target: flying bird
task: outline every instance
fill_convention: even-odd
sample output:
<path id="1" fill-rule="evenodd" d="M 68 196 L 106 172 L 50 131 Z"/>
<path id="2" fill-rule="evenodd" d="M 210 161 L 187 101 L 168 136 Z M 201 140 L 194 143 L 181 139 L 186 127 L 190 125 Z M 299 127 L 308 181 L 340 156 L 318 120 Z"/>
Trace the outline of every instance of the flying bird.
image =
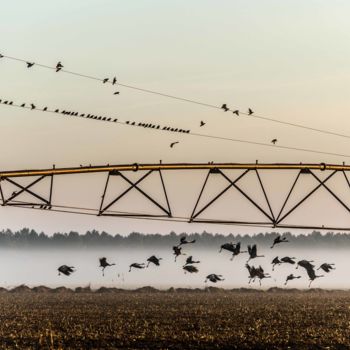
<path id="1" fill-rule="evenodd" d="M 335 269 L 335 267 L 332 267 L 336 264 L 323 263 L 317 270 L 321 269 L 326 272 L 329 273 L 330 271 Z"/>
<path id="2" fill-rule="evenodd" d="M 274 258 L 271 263 L 272 263 L 273 267 L 272 266 L 272 271 L 274 271 L 275 266 L 278 265 L 282 264 L 283 263 L 279 260 L 278 256 Z"/>
<path id="3" fill-rule="evenodd" d="M 229 107 L 228 109 L 227 104 L 222 104 L 221 109 L 223 109 L 226 113 L 229 109 Z"/>
<path id="4" fill-rule="evenodd" d="M 63 265 L 58 268 L 58 275 L 62 274 L 61 273 L 67 276 L 68 276 L 72 273 L 75 272 L 74 267 L 72 266 Z"/>
<path id="5" fill-rule="evenodd" d="M 56 72 L 58 72 L 64 67 L 61 62 L 60 60 L 56 65 Z"/>
<path id="6" fill-rule="evenodd" d="M 224 279 L 222 275 L 213 274 L 209 274 L 207 277 L 206 275 L 205 284 L 208 280 L 213 283 L 217 283 L 219 281 L 224 281 Z"/>
<path id="7" fill-rule="evenodd" d="M 196 242 L 196 240 L 194 239 L 190 241 L 187 240 L 185 236 L 184 236 L 180 238 L 180 242 L 179 246 L 180 246 L 184 244 L 191 244 Z"/>
<path id="8" fill-rule="evenodd" d="M 107 262 L 107 258 L 105 257 L 103 257 L 99 259 L 100 265 L 101 268 L 102 266 L 102 273 L 104 277 L 104 271 L 106 267 L 115 265 L 115 263 L 111 263 L 111 264 Z"/>
<path id="9" fill-rule="evenodd" d="M 132 263 L 129 267 L 129 271 L 130 273 L 132 268 L 142 269 L 146 267 L 144 263 Z"/>
<path id="10" fill-rule="evenodd" d="M 176 144 L 180 143 L 178 141 L 176 142 L 174 142 L 170 144 L 170 148 L 173 148 Z"/>
<path id="11" fill-rule="evenodd" d="M 271 143 L 275 145 L 276 144 L 278 140 L 275 138 L 276 139 L 272 139 L 271 142 Z"/>
<path id="12" fill-rule="evenodd" d="M 146 260 L 148 261 L 147 268 L 151 262 L 152 263 L 157 266 L 161 265 L 160 264 L 160 260 L 163 258 L 157 258 L 157 257 L 153 255 L 154 256 L 152 256 Z"/>
<path id="13" fill-rule="evenodd" d="M 200 263 L 200 261 L 194 261 L 192 257 L 193 256 L 189 256 L 186 260 L 185 266 L 186 265 L 190 265 Z"/>
<path id="14" fill-rule="evenodd" d="M 231 242 L 229 243 L 225 243 L 222 245 L 221 246 L 219 252 L 223 251 L 221 250 L 226 250 L 232 252 L 232 253 L 234 252 L 235 244 Z"/>
<path id="15" fill-rule="evenodd" d="M 248 115 L 252 115 L 254 112 L 250 107 L 248 110 Z"/>
<path id="16" fill-rule="evenodd" d="M 248 262 L 252 259 L 254 259 L 258 257 L 265 257 L 262 255 L 257 255 L 257 245 L 255 244 L 252 246 L 248 245 L 249 260 L 248 258 L 247 262 Z"/>
<path id="17" fill-rule="evenodd" d="M 291 275 L 288 275 L 284 284 L 285 285 L 287 285 L 288 281 L 295 279 L 298 279 L 302 277 L 300 276 L 294 276 L 293 274 L 289 274 Z"/>
<path id="18" fill-rule="evenodd" d="M 32 68 L 30 67 L 34 66 L 35 63 L 34 62 L 30 63 L 32 62 L 26 62 L 27 68 Z"/>
<path id="19" fill-rule="evenodd" d="M 181 252 L 182 248 L 177 246 L 173 246 L 173 249 L 174 253 L 173 253 L 175 256 L 175 261 L 176 261 L 178 256 L 181 255 L 186 255 L 182 253 Z"/>
<path id="20" fill-rule="evenodd" d="M 183 265 L 183 270 L 184 268 L 186 274 L 186 272 L 193 273 L 197 273 L 198 271 L 197 267 L 196 267 L 192 265 L 185 265 L 184 267 Z"/>
<path id="21" fill-rule="evenodd" d="M 279 244 L 285 242 L 289 242 L 286 237 L 281 237 L 279 234 L 274 240 L 272 246 L 269 248 L 273 248 L 276 244 Z"/>

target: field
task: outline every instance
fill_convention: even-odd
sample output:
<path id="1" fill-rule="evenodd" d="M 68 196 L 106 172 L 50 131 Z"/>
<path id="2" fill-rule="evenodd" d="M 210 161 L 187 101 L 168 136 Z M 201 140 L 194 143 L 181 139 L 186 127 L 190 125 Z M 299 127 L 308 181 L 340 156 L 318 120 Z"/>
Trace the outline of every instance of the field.
<path id="1" fill-rule="evenodd" d="M 208 291 L 193 291 L 153 292 L 146 290 L 137 292 L 117 291 L 94 292 L 42 291 L 30 291 L 4 292 L 0 293 L 0 348 L 19 349 L 120 349 L 198 349 L 202 348 L 215 349 L 266 349 L 350 349 L 350 292 L 285 292 L 279 291 L 269 292 L 227 291 L 214 290 Z"/>

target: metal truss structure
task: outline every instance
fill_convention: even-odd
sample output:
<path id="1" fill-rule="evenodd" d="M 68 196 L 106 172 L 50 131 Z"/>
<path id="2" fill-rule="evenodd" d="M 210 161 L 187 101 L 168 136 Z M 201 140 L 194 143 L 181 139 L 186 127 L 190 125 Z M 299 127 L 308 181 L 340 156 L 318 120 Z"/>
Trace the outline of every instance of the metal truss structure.
<path id="1" fill-rule="evenodd" d="M 40 209 L 101 216 L 112 216 L 160 220 L 181 221 L 191 223 L 208 223 L 236 225 L 248 225 L 277 228 L 291 228 L 341 230 L 350 230 L 350 227 L 329 227 L 313 225 L 292 225 L 285 223 L 286 219 L 299 207 L 321 188 L 325 189 L 334 200 L 350 214 L 350 207 L 328 184 L 329 180 L 339 172 L 344 178 L 347 189 L 350 189 L 350 181 L 347 174 L 350 170 L 350 165 L 322 164 L 265 164 L 253 163 L 249 164 L 227 163 L 220 163 L 160 164 L 133 164 L 98 166 L 71 168 L 58 168 L 29 170 L 5 171 L 0 171 L 0 197 L 2 206 L 12 206 L 24 208 Z M 86 173 L 107 173 L 104 188 L 98 208 L 82 208 L 57 205 L 53 199 L 53 193 L 54 177 L 63 175 L 82 174 Z M 171 207 L 166 185 L 163 176 L 164 171 L 194 171 L 197 170 L 208 171 L 195 201 L 191 214 L 185 217 L 174 216 Z M 211 219 L 204 219 L 200 217 L 204 212 L 221 198 L 231 188 L 235 189 L 244 199 L 264 217 L 265 221 L 250 220 L 242 221 Z M 271 202 L 271 194 L 267 190 L 260 175 L 261 170 L 277 171 L 294 170 L 296 175 L 281 206 L 274 212 Z M 149 214 L 133 212 L 119 212 L 111 210 L 112 206 L 129 194 L 131 190 L 136 190 L 151 204 L 159 209 L 161 214 Z M 240 185 L 240 180 L 249 174 L 253 173 L 257 183 L 262 192 L 265 203 L 264 207 L 251 197 Z M 219 176 L 227 182 L 227 186 L 220 192 L 204 204 L 200 205 L 209 179 L 213 176 Z M 142 189 L 140 185 L 144 180 L 152 175 L 158 177 L 160 188 L 165 200 L 166 205 L 162 204 L 149 193 Z M 294 203 L 290 204 L 291 196 L 297 183 L 301 182 L 304 175 L 312 177 L 317 184 L 313 189 L 304 193 L 301 199 Z M 128 184 L 128 188 L 110 200 L 106 201 L 106 195 L 111 192 L 110 185 L 112 177 L 118 177 Z M 49 179 L 46 195 L 39 194 L 32 188 L 43 181 Z M 224 172 L 228 170 L 240 170 L 240 175 L 232 179 Z M 132 171 L 140 174 L 139 180 L 134 181 L 127 175 Z M 15 186 L 16 190 L 9 194 L 5 189 L 8 185 Z M 18 200 L 22 194 L 26 194 L 32 200 Z M 30 178 L 31 182 L 25 185 L 20 183 L 23 178 Z M 319 174 L 326 171 L 326 177 Z M 286 209 L 288 204 L 290 209 Z"/>

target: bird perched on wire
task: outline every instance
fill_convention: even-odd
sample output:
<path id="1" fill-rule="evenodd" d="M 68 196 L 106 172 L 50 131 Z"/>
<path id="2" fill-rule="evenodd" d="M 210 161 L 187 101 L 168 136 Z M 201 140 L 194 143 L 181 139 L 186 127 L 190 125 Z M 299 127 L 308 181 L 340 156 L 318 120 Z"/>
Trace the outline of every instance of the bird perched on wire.
<path id="1" fill-rule="evenodd" d="M 222 104 L 221 109 L 223 109 L 226 113 L 229 109 L 229 107 L 228 109 L 227 104 Z"/>
<path id="2" fill-rule="evenodd" d="M 132 263 L 129 267 L 129 271 L 130 273 L 132 268 L 142 269 L 146 267 L 144 263 Z"/>
<path id="3" fill-rule="evenodd" d="M 170 144 L 170 148 L 173 148 L 176 144 L 180 143 L 178 141 L 177 142 L 173 142 Z"/>
<path id="4" fill-rule="evenodd" d="M 252 115 L 254 112 L 251 108 L 248 108 L 248 115 Z"/>
<path id="5" fill-rule="evenodd" d="M 115 76 L 112 81 L 112 85 L 115 85 L 117 83 L 117 79 Z"/>
<path id="6" fill-rule="evenodd" d="M 184 265 L 183 267 L 183 271 L 184 269 L 186 274 L 186 272 L 193 273 L 197 273 L 198 271 L 197 267 L 196 267 L 192 265 Z"/>
<path id="7" fill-rule="evenodd" d="M 31 110 L 34 110 L 36 107 L 32 102 L 31 105 Z"/>
<path id="8" fill-rule="evenodd" d="M 275 138 L 276 139 L 272 139 L 271 142 L 271 143 L 275 145 L 276 144 L 278 140 Z"/>
<path id="9" fill-rule="evenodd" d="M 107 262 L 107 258 L 105 257 L 103 257 L 99 259 L 100 265 L 101 268 L 102 266 L 102 273 L 104 277 L 104 271 L 106 267 L 115 265 L 115 263 L 109 263 Z"/>
<path id="10" fill-rule="evenodd" d="M 206 276 L 205 283 L 209 280 L 209 281 L 213 283 L 217 283 L 219 281 L 224 281 L 224 279 L 222 275 L 212 274 L 210 274 Z"/>
<path id="11" fill-rule="evenodd" d="M 239 115 L 239 110 L 235 110 L 233 111 L 232 112 L 232 113 L 237 115 L 238 117 Z"/>
<path id="12" fill-rule="evenodd" d="M 27 68 L 32 68 L 30 67 L 34 66 L 35 63 L 33 62 L 26 62 Z"/>
<path id="13" fill-rule="evenodd" d="M 58 275 L 62 274 L 61 273 L 68 276 L 72 273 L 75 272 L 74 267 L 72 266 L 63 265 L 58 268 Z"/>
<path id="14" fill-rule="evenodd" d="M 272 246 L 270 247 L 271 249 L 277 244 L 279 244 L 285 242 L 289 242 L 286 237 L 281 237 L 279 234 L 274 240 Z"/>
<path id="15" fill-rule="evenodd" d="M 104 81 L 103 82 L 104 84 L 108 82 L 109 80 L 110 79 L 106 78 L 102 80 Z"/>
<path id="16" fill-rule="evenodd" d="M 60 60 L 56 65 L 56 72 L 58 72 L 64 67 L 61 62 Z"/>
<path id="17" fill-rule="evenodd" d="M 202 121 L 200 123 L 200 127 L 204 127 L 202 126 L 206 125 L 206 123 Z"/>
<path id="18" fill-rule="evenodd" d="M 114 95 L 119 95 L 120 93 L 121 92 L 118 91 L 114 92 Z"/>

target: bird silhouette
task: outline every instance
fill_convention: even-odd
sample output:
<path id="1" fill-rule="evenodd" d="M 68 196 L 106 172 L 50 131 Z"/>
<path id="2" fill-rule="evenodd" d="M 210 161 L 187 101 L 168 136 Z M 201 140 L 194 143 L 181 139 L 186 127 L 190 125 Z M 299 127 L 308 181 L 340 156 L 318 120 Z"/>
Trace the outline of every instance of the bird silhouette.
<path id="1" fill-rule="evenodd" d="M 232 113 L 237 115 L 238 117 L 239 115 L 239 110 L 235 110 L 233 111 L 232 112 Z"/>
<path id="2" fill-rule="evenodd" d="M 114 95 L 119 95 L 120 93 L 121 92 L 118 91 L 114 92 Z"/>
<path id="3" fill-rule="evenodd" d="M 278 140 L 275 138 L 276 139 L 272 139 L 271 142 L 271 143 L 275 145 L 276 144 Z"/>
<path id="4" fill-rule="evenodd" d="M 56 65 L 56 72 L 58 72 L 64 67 L 61 62 L 60 60 Z"/>
<path id="5" fill-rule="evenodd" d="M 115 263 L 109 263 L 107 262 L 107 258 L 105 257 L 103 257 L 99 259 L 100 265 L 101 268 L 102 266 L 102 273 L 104 277 L 104 271 L 106 267 L 115 265 Z"/>
<path id="6" fill-rule="evenodd" d="M 162 258 L 158 258 L 154 255 L 151 256 L 151 257 L 146 260 L 148 261 L 147 268 L 151 262 L 152 263 L 157 266 L 161 265 L 160 264 L 160 260 L 162 260 Z"/>
<path id="7" fill-rule="evenodd" d="M 72 273 L 75 272 L 75 271 L 73 266 L 61 265 L 58 269 L 58 275 L 62 274 L 61 273 L 68 276 Z"/>
<path id="8" fill-rule="evenodd" d="M 326 272 L 329 273 L 330 271 L 335 269 L 336 268 L 332 266 L 336 265 L 332 263 L 331 264 L 327 263 L 323 263 L 317 270 L 321 269 Z"/>
<path id="9" fill-rule="evenodd" d="M 35 63 L 34 62 L 30 63 L 32 62 L 26 62 L 27 68 L 32 68 L 30 67 L 34 66 Z"/>
<path id="10" fill-rule="evenodd" d="M 117 79 L 115 76 L 112 81 L 112 85 L 115 85 L 117 83 Z"/>
<path id="11" fill-rule="evenodd" d="M 249 260 L 248 258 L 247 263 L 252 259 L 254 259 L 258 257 L 264 257 L 264 255 L 257 255 L 257 245 L 255 244 L 252 246 L 248 245 Z"/>
<path id="12" fill-rule="evenodd" d="M 233 248 L 232 256 L 230 260 L 232 261 L 233 260 L 235 256 L 237 256 L 242 253 L 247 253 L 247 251 L 241 251 L 241 244 L 239 241 L 238 243 L 234 245 L 234 250 Z"/>
<path id="13" fill-rule="evenodd" d="M 249 275 L 249 279 L 248 283 L 250 284 L 253 280 L 253 283 L 257 277 L 259 279 L 259 283 L 261 286 L 261 280 L 265 278 L 271 278 L 271 277 L 268 273 L 264 273 L 264 271 L 262 267 L 260 266 L 257 268 L 253 266 L 250 266 L 247 262 L 246 265 L 247 270 L 248 268 Z"/>
<path id="14" fill-rule="evenodd" d="M 200 263 L 200 261 L 194 261 L 192 256 L 189 256 L 186 260 L 185 266 L 186 265 L 190 265 Z"/>
<path id="15" fill-rule="evenodd" d="M 104 84 L 108 82 L 110 80 L 108 78 L 104 78 L 103 81 Z"/>
<path id="16" fill-rule="evenodd" d="M 198 272 L 198 268 L 192 265 L 184 265 L 183 267 L 183 271 L 184 269 L 186 274 L 186 272 L 192 273 L 196 273 Z"/>
<path id="17" fill-rule="evenodd" d="M 275 267 L 277 265 L 279 265 L 283 263 L 279 260 L 278 256 L 274 258 L 271 263 L 272 263 L 273 267 L 272 268 L 273 272 Z"/>
<path id="18" fill-rule="evenodd" d="M 295 279 L 298 279 L 302 277 L 300 276 L 294 276 L 293 274 L 289 274 L 291 275 L 288 275 L 284 284 L 285 285 L 287 285 L 288 281 Z"/>
<path id="19" fill-rule="evenodd" d="M 281 260 L 281 262 L 285 263 L 294 264 L 296 263 L 294 262 L 296 261 L 292 260 L 296 258 L 294 257 L 291 258 L 287 256 L 285 258 L 284 256 Z"/>
<path id="20" fill-rule="evenodd" d="M 21 107 L 25 108 L 23 107 L 25 107 L 25 103 L 24 103 L 20 105 L 22 106 Z"/>
<path id="21" fill-rule="evenodd" d="M 31 110 L 34 110 L 36 107 L 32 102 L 31 105 Z"/>
<path id="22" fill-rule="evenodd" d="M 138 269 L 142 269 L 146 267 L 144 263 L 131 263 L 133 264 L 129 265 L 129 272 L 131 272 L 131 269 L 134 268 Z"/>
<path id="23" fill-rule="evenodd" d="M 226 112 L 229 111 L 229 107 L 228 109 L 227 104 L 222 104 L 221 109 L 222 109 Z"/>
<path id="24" fill-rule="evenodd" d="M 206 123 L 202 121 L 200 123 L 200 127 L 204 127 L 202 126 L 206 125 Z"/>
<path id="25" fill-rule="evenodd" d="M 209 281 L 213 283 L 217 283 L 219 281 L 224 281 L 224 279 L 222 275 L 212 274 L 210 274 L 206 276 L 205 283 L 209 280 Z"/>
<path id="26" fill-rule="evenodd" d="M 186 255 L 183 253 L 181 253 L 182 248 L 178 246 L 173 246 L 173 253 L 175 256 L 175 261 L 176 261 L 178 256 L 181 255 Z"/>
<path id="27" fill-rule="evenodd" d="M 47 111 L 48 107 L 45 107 L 44 106 L 43 111 Z"/>
<path id="28" fill-rule="evenodd" d="M 176 142 L 174 142 L 170 144 L 170 148 L 173 148 L 176 144 L 180 143 L 178 141 Z"/>
<path id="29" fill-rule="evenodd" d="M 284 237 L 282 238 L 279 234 L 274 240 L 274 241 L 271 247 L 269 248 L 273 248 L 276 244 L 279 244 L 285 242 L 289 242 L 286 237 Z"/>
<path id="30" fill-rule="evenodd" d="M 223 251 L 221 250 L 226 250 L 232 253 L 234 252 L 235 244 L 231 242 L 229 243 L 225 243 L 221 245 L 219 252 Z"/>
<path id="31" fill-rule="evenodd" d="M 309 289 L 310 287 L 312 282 L 317 278 L 324 277 L 324 275 L 316 275 L 314 268 L 311 266 L 313 265 L 309 266 L 308 266 L 305 268 L 309 278 L 310 283 L 309 284 Z"/>
<path id="32" fill-rule="evenodd" d="M 180 242 L 179 246 L 186 244 L 192 244 L 196 242 L 196 240 L 194 239 L 190 241 L 187 240 L 185 236 L 183 236 L 180 238 Z"/>
<path id="33" fill-rule="evenodd" d="M 248 115 L 252 115 L 254 112 L 250 107 L 248 110 Z"/>
<path id="34" fill-rule="evenodd" d="M 313 268 L 316 266 L 312 264 L 311 265 L 312 260 L 307 260 L 303 259 L 305 260 L 301 260 L 297 262 L 296 270 L 300 266 L 306 269 L 309 268 Z"/>

